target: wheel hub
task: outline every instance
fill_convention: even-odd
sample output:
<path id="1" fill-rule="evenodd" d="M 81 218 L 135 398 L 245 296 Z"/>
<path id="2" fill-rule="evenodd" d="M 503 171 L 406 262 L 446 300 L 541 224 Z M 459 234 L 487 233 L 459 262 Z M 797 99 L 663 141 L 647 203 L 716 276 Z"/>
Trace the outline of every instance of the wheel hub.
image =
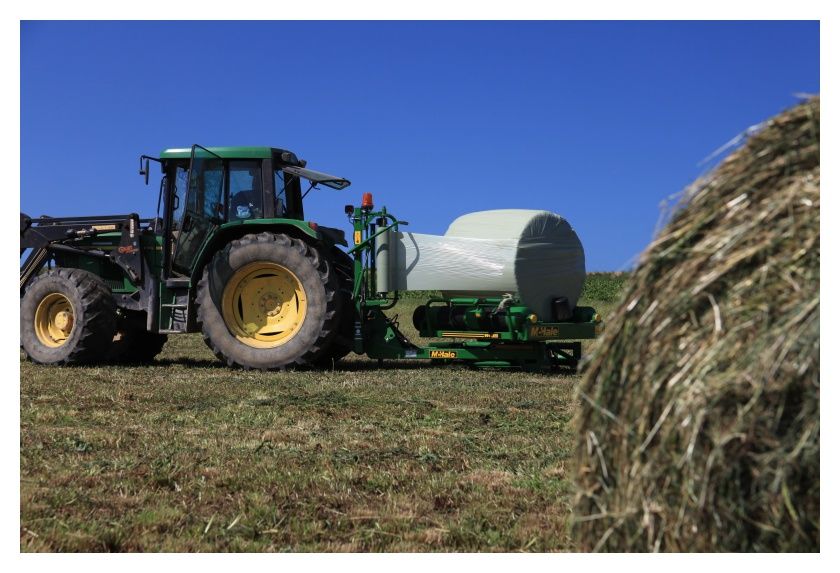
<path id="1" fill-rule="evenodd" d="M 270 317 L 277 316 L 281 311 L 281 301 L 282 293 L 276 293 L 272 292 L 263 295 L 261 299 L 261 306 L 266 315 Z"/>
<path id="2" fill-rule="evenodd" d="M 74 324 L 74 309 L 69 299 L 61 293 L 51 293 L 43 298 L 36 309 L 34 320 L 35 332 L 40 342 L 46 346 L 53 348 L 59 347 L 66 343 L 72 332 Z"/>
<path id="3" fill-rule="evenodd" d="M 65 310 L 64 310 L 57 313 L 55 317 L 55 326 L 63 332 L 68 334 L 72 330 L 72 326 L 73 318 L 71 313 Z"/>
<path id="4" fill-rule="evenodd" d="M 301 327 L 305 319 L 307 311 L 307 302 L 302 283 L 292 271 L 278 264 L 270 262 L 253 262 L 236 271 L 225 287 L 222 299 L 222 314 L 227 327 L 236 338 L 247 345 L 258 348 L 270 348 L 282 345 L 291 340 Z"/>

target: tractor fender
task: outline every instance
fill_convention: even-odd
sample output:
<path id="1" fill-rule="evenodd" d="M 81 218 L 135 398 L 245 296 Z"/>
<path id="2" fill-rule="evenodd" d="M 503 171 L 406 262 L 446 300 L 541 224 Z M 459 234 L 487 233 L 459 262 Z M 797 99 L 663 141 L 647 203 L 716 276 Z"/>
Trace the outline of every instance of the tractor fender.
<path id="1" fill-rule="evenodd" d="M 198 263 L 193 270 L 191 281 L 193 285 L 198 284 L 204 269 L 215 253 L 222 249 L 230 242 L 248 234 L 256 234 L 264 232 L 282 233 L 301 240 L 315 247 L 322 245 L 328 249 L 332 243 L 318 231 L 310 227 L 306 221 L 286 219 L 260 219 L 230 222 L 219 226 L 203 245 L 198 258 Z"/>

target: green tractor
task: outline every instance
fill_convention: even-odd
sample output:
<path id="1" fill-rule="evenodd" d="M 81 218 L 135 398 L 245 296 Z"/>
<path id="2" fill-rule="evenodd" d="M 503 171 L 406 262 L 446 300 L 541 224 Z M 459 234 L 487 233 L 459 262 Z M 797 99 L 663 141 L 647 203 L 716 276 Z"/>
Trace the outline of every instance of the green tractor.
<path id="1" fill-rule="evenodd" d="M 592 308 L 575 308 L 572 319 L 543 323 L 525 307 L 507 304 L 499 318 L 499 299 L 431 299 L 422 305 L 421 335 L 445 339 L 419 348 L 408 340 L 384 311 L 396 304 L 399 294 L 376 292 L 374 241 L 381 233 L 404 226 L 384 209 L 375 212 L 368 193 L 361 206 L 346 205 L 345 211 L 355 230 L 353 245 L 348 245 L 343 231 L 304 220 L 303 201 L 308 192 L 319 185 L 341 190 L 351 184 L 348 180 L 312 170 L 292 152 L 270 147 L 194 147 L 164 150 L 159 157 L 140 156 L 140 172 L 148 185 L 151 161 L 159 163 L 162 171 L 157 219 L 140 219 L 137 214 L 33 219 L 21 213 L 21 255 L 27 254 L 20 271 L 22 348 L 29 360 L 46 365 L 106 362 L 149 362 L 161 351 L 169 334 L 199 332 L 216 356 L 230 366 L 259 369 L 331 366 L 351 351 L 381 360 L 419 358 L 469 362 L 478 366 L 540 368 L 562 365 L 573 366 L 580 355 L 580 343 L 549 340 L 593 338 L 600 328 L 600 319 Z M 474 318 L 454 326 L 436 318 L 460 313 Z"/>
<path id="2" fill-rule="evenodd" d="M 161 218 L 147 220 L 131 215 L 31 219 L 21 214 L 21 251 L 31 250 L 21 269 L 21 344 L 29 359 L 41 364 L 61 364 L 104 360 L 149 361 L 160 352 L 169 334 L 201 331 L 208 346 L 226 363 L 249 368 L 275 368 L 316 364 L 340 358 L 351 349 L 351 341 L 341 334 L 352 282 L 352 261 L 337 245 L 346 245 L 343 232 L 304 221 L 302 182 L 342 189 L 351 182 L 304 168 L 307 163 L 286 150 L 262 147 L 228 147 L 207 149 L 197 145 L 189 149 L 167 149 L 157 158 L 141 156 L 141 173 L 149 182 L 150 160 L 160 163 L 163 174 L 158 205 Z"/>

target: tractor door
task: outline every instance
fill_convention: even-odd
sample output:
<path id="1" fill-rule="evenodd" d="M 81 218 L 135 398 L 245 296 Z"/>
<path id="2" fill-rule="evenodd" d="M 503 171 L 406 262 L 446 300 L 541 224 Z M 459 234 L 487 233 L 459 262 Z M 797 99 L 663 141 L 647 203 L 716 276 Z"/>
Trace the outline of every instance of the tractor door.
<path id="1" fill-rule="evenodd" d="M 206 239 L 224 219 L 224 163 L 221 157 L 201 146 L 195 144 L 192 148 L 187 191 L 179 225 L 171 267 L 177 272 L 188 276 L 192 274 L 198 253 Z"/>

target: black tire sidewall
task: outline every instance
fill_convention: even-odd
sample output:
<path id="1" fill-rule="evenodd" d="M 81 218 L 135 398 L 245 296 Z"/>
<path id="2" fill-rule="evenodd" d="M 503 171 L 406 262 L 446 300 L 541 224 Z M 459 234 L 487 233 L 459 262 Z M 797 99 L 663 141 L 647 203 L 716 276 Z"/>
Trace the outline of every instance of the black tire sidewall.
<path id="1" fill-rule="evenodd" d="M 342 273 L 338 273 L 340 287 L 337 296 L 337 310 L 339 314 L 337 334 L 330 347 L 318 363 L 321 367 L 334 367 L 336 363 L 352 351 L 352 342 L 354 334 L 355 310 L 352 297 L 353 285 L 354 261 L 349 255 L 337 247 L 333 247 L 331 253 L 334 267 L 341 268 Z"/>
<path id="2" fill-rule="evenodd" d="M 73 361 L 83 336 L 88 318 L 85 314 L 87 310 L 83 298 L 85 294 L 77 283 L 71 280 L 69 272 L 51 271 L 33 281 L 25 292 L 21 301 L 20 316 L 20 328 L 21 344 L 28 358 L 40 364 L 61 364 Z M 70 336 L 63 345 L 53 348 L 42 343 L 35 332 L 35 313 L 40 303 L 49 295 L 57 292 L 67 297 L 73 307 L 74 323 Z M 86 273 L 97 279 L 94 274 Z"/>

